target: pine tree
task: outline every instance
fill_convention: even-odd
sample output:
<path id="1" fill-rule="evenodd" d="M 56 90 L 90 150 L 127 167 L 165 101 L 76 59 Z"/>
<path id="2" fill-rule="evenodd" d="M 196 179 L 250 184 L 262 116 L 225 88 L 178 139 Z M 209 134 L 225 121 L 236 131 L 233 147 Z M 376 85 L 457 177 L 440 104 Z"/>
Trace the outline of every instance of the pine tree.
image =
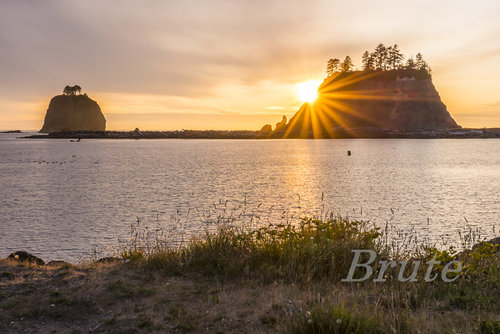
<path id="1" fill-rule="evenodd" d="M 346 56 L 345 60 L 341 63 L 340 67 L 342 72 L 348 72 L 352 71 L 352 70 L 354 66 L 353 64 L 350 56 Z"/>
<path id="2" fill-rule="evenodd" d="M 394 46 L 387 48 L 387 61 L 388 69 L 398 69 L 402 68 L 402 60 L 404 59 L 404 55 L 401 53 L 397 44 L 394 45 Z"/>
<path id="3" fill-rule="evenodd" d="M 408 70 L 412 70 L 416 69 L 415 61 L 413 57 L 414 56 L 410 56 L 407 60 L 405 64 L 405 69 Z"/>
<path id="4" fill-rule="evenodd" d="M 375 69 L 378 70 L 386 70 L 387 68 L 387 49 L 381 42 L 375 49 L 373 53 Z"/>
<path id="5" fill-rule="evenodd" d="M 427 62 L 423 59 L 423 57 L 421 53 L 419 53 L 416 55 L 415 68 L 418 70 L 424 70 L 429 73 L 431 72 L 431 69 Z"/>
<path id="6" fill-rule="evenodd" d="M 327 63 L 327 67 L 326 72 L 328 77 L 329 76 L 336 72 L 338 72 L 340 69 L 340 60 L 336 58 L 330 58 Z"/>
<path id="7" fill-rule="evenodd" d="M 372 70 L 374 70 L 374 59 L 373 54 L 368 52 L 366 50 L 362 56 L 362 62 L 363 70 L 367 71 Z"/>

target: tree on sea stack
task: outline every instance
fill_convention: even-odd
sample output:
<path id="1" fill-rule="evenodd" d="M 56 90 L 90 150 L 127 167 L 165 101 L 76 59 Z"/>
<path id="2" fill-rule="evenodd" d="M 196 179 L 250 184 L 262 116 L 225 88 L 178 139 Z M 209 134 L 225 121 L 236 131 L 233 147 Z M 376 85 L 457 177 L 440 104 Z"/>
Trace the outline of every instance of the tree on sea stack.
<path id="1" fill-rule="evenodd" d="M 424 70 L 428 72 L 429 74 L 431 71 L 431 69 L 427 62 L 423 59 L 423 57 L 421 53 L 419 53 L 416 55 L 415 62 L 415 68 L 418 70 Z"/>
<path id="2" fill-rule="evenodd" d="M 362 67 L 364 71 L 374 70 L 374 58 L 373 54 L 367 51 L 366 50 L 362 56 Z"/>
<path id="3" fill-rule="evenodd" d="M 81 92 L 81 87 L 78 85 L 71 86 L 67 85 L 63 90 L 63 94 L 71 96 L 75 95 L 78 93 L 79 96 Z"/>
<path id="4" fill-rule="evenodd" d="M 329 76 L 336 72 L 340 70 L 340 60 L 336 58 L 330 58 L 327 63 L 327 71 L 326 69 L 327 76 Z"/>
<path id="5" fill-rule="evenodd" d="M 415 61 L 413 57 L 412 56 L 407 59 L 404 69 L 405 68 L 407 70 L 412 70 L 416 68 Z"/>
<path id="6" fill-rule="evenodd" d="M 388 47 L 387 50 L 387 62 L 388 68 L 394 70 L 401 69 L 402 67 L 402 62 L 405 56 L 401 53 L 397 44 L 394 44 L 394 46 Z"/>
<path id="7" fill-rule="evenodd" d="M 342 72 L 348 72 L 352 71 L 352 70 L 354 66 L 353 64 L 350 56 L 346 56 L 345 60 L 344 60 L 340 66 Z"/>
<path id="8" fill-rule="evenodd" d="M 424 74 L 430 75 L 431 69 L 428 63 L 423 58 L 422 54 L 418 53 L 415 58 L 411 57 L 405 60 L 405 56 L 400 50 L 397 44 L 387 47 L 380 42 L 372 52 L 366 51 L 363 54 L 361 58 L 363 71 L 378 71 L 391 72 L 389 71 L 415 70 L 420 71 L 422 76 L 426 77 Z M 354 68 L 351 57 L 347 56 L 344 61 L 340 62 L 337 58 L 330 58 L 327 63 L 327 77 L 337 72 L 351 72 Z"/>
<path id="9" fill-rule="evenodd" d="M 383 45 L 385 44 L 379 43 L 381 44 L 378 44 L 373 53 L 373 54 L 375 65 L 376 70 L 387 70 L 387 48 Z"/>

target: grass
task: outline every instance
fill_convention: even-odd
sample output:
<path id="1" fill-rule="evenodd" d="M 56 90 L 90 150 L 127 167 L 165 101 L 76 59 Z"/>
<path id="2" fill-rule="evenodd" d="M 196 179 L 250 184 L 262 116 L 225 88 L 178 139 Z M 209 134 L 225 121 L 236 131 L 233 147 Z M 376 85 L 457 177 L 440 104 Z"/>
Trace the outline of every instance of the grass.
<path id="1" fill-rule="evenodd" d="M 447 262 L 459 259 L 464 269 L 453 283 L 444 282 L 439 279 L 430 283 L 424 281 L 427 265 L 420 266 L 417 276 L 417 282 L 400 282 L 397 277 L 399 267 L 386 273 L 386 282 L 375 284 L 370 280 L 350 286 L 359 293 L 370 295 L 377 300 L 363 300 L 353 303 L 347 300 L 341 300 L 335 305 L 325 305 L 321 300 L 311 303 L 309 313 L 299 312 L 288 329 L 292 332 L 325 333 L 380 333 L 385 332 L 410 333 L 417 331 L 415 312 L 459 312 L 473 318 L 477 329 L 484 314 L 500 314 L 500 257 L 493 244 L 480 241 L 473 250 L 457 253 L 453 248 L 442 250 L 422 244 L 415 244 L 411 249 L 391 246 L 378 228 L 370 228 L 366 223 L 335 217 L 322 220 L 307 218 L 295 225 L 287 224 L 272 225 L 250 230 L 233 225 L 222 224 L 214 231 L 192 240 L 183 248 L 157 247 L 150 254 L 136 248 L 125 250 L 121 255 L 150 271 L 160 272 L 164 275 L 200 275 L 214 278 L 223 282 L 238 280 L 256 280 L 265 284 L 278 281 L 287 284 L 297 284 L 304 290 L 315 284 L 347 287 L 349 283 L 342 284 L 340 280 L 346 277 L 352 261 L 354 249 L 369 249 L 376 252 L 378 260 L 409 261 L 403 276 L 408 277 L 411 273 L 412 265 L 419 261 L 424 264 L 434 257 L 442 263 L 434 267 L 431 275 L 439 275 Z M 331 322 L 335 315 L 343 325 Z M 264 323 L 278 323 L 273 320 L 263 320 Z M 457 326 L 463 330 L 470 325 Z M 262 319 L 274 319 L 271 315 Z M 344 308 L 345 304 L 351 304 L 348 309 Z M 358 311 L 359 307 L 365 308 L 363 312 Z"/>
<path id="2" fill-rule="evenodd" d="M 376 334 L 390 332 L 382 328 L 381 323 L 367 314 L 361 313 L 355 313 L 348 311 L 343 307 L 329 305 L 320 307 L 316 306 L 306 313 L 296 317 L 290 326 L 290 333 L 303 334 L 315 333 L 334 334 L 352 333 L 361 334 Z"/>
<path id="3" fill-rule="evenodd" d="M 381 231 L 363 222 L 352 221 L 338 217 L 330 217 L 322 220 L 306 218 L 297 224 L 280 224 L 251 229 L 227 222 L 179 247 L 163 241 L 159 237 L 140 239 L 146 235 L 135 229 L 135 238 L 120 251 L 123 261 L 67 267 L 20 266 L 10 262 L 0 263 L 0 272 L 4 272 L 0 286 L 0 332 L 15 332 L 30 329 L 37 331 L 66 330 L 108 332 L 113 331 L 162 332 L 323 333 L 499 333 L 500 309 L 500 256 L 493 245 L 483 241 L 471 250 L 458 253 L 452 249 L 442 250 L 417 243 L 405 248 L 391 246 Z M 376 252 L 377 260 L 425 262 L 434 257 L 443 261 L 459 259 L 464 267 L 462 273 L 452 284 L 438 280 L 428 283 L 423 280 L 426 268 L 422 266 L 416 282 L 401 282 L 397 280 L 397 269 L 388 271 L 385 283 L 375 283 L 370 280 L 359 283 L 340 282 L 347 275 L 353 256 L 352 249 L 370 249 Z M 433 273 L 438 273 L 443 267 L 437 265 Z M 407 266 L 405 276 L 409 275 L 412 266 Z"/>
<path id="4" fill-rule="evenodd" d="M 230 279 L 244 276 L 266 280 L 282 279 L 288 281 L 298 281 L 305 283 L 326 277 L 339 281 L 347 271 L 352 261 L 351 249 L 378 249 L 379 245 L 376 241 L 381 234 L 375 229 L 369 229 L 365 223 L 353 222 L 340 218 L 326 220 L 304 219 L 298 225 L 288 224 L 271 225 L 252 230 L 247 230 L 232 226 L 220 226 L 216 232 L 208 232 L 203 236 L 193 240 L 184 248 L 155 249 L 152 253 L 145 253 L 141 250 L 126 250 L 121 254 L 124 258 L 142 263 L 153 270 L 159 270 L 167 274 L 198 273 L 223 279 Z"/>

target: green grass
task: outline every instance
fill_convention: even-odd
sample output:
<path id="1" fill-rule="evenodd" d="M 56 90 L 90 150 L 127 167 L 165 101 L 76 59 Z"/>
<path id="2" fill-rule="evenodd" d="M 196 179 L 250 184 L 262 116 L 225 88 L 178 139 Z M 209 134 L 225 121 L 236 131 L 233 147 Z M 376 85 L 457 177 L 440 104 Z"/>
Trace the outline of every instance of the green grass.
<path id="1" fill-rule="evenodd" d="M 255 277 L 266 280 L 283 279 L 290 281 L 308 282 L 327 277 L 339 281 L 348 270 L 353 256 L 350 250 L 357 249 L 373 249 L 378 251 L 379 245 L 376 241 L 381 234 L 376 230 L 367 228 L 365 223 L 338 218 L 326 220 L 304 219 L 297 225 L 287 224 L 271 225 L 253 230 L 246 230 L 231 226 L 222 226 L 215 232 L 208 232 L 203 236 L 193 240 L 183 249 L 162 249 L 149 254 L 125 252 L 127 258 L 142 261 L 152 269 L 162 270 L 173 275 L 188 272 L 192 272 L 224 278 Z"/>

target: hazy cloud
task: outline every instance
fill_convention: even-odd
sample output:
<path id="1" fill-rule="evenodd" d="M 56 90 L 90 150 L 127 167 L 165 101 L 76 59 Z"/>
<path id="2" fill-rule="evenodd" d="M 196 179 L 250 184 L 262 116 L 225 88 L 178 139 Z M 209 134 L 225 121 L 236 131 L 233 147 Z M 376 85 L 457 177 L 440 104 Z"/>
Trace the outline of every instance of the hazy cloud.
<path id="1" fill-rule="evenodd" d="M 471 56 L 483 61 L 475 64 L 476 78 L 500 75 L 500 69 L 492 69 L 491 64 L 498 61 L 500 46 L 496 34 L 500 29 L 498 18 L 500 4 L 493 2 L 422 1 L 403 4 L 395 0 L 382 2 L 363 0 L 357 2 L 324 0 L 279 0 L 234 1 L 224 0 L 144 1 L 118 0 L 14 1 L 0 0 L 0 91 L 3 97 L 25 103 L 34 103 L 58 93 L 66 84 L 78 84 L 94 95 L 117 94 L 134 96 L 148 94 L 172 98 L 157 101 L 157 108 L 167 112 L 191 110 L 193 104 L 207 112 L 249 113 L 250 105 L 258 114 L 274 106 L 288 110 L 294 106 L 293 92 L 285 92 L 284 88 L 302 80 L 323 77 L 325 61 L 330 57 L 352 56 L 357 65 L 363 50 L 374 48 L 377 43 L 398 44 L 406 55 L 422 52 L 435 70 L 434 75 L 452 78 L 465 77 L 460 69 Z M 271 90 L 263 82 L 271 82 L 276 88 L 273 92 L 275 99 L 260 97 Z M 176 98 L 185 98 L 180 103 Z"/>

